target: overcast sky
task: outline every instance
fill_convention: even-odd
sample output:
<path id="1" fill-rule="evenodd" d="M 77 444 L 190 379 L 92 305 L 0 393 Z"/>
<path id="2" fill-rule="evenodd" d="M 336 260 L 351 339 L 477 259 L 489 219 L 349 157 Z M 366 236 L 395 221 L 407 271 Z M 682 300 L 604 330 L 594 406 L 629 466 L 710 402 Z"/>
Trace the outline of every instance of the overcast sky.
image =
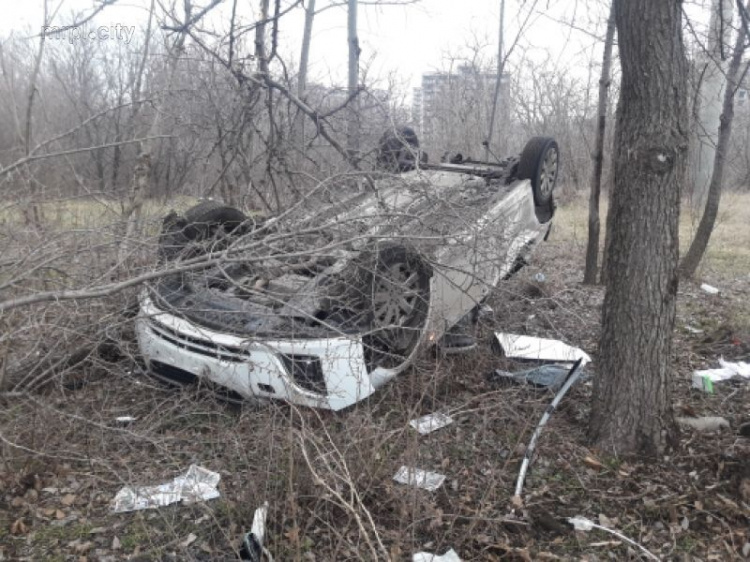
<path id="1" fill-rule="evenodd" d="M 390 0 L 385 6 L 359 5 L 359 32 L 361 49 L 361 66 L 369 68 L 369 77 L 383 77 L 395 73 L 404 90 L 419 85 L 421 73 L 447 68 L 449 58 L 466 56 L 468 46 L 483 45 L 485 61 L 496 54 L 500 0 L 422 0 L 405 6 L 391 5 L 400 0 Z M 599 60 L 601 46 L 592 34 L 603 34 L 606 2 L 595 0 L 506 0 L 505 36 L 508 47 L 523 26 L 524 32 L 511 58 L 517 65 L 523 60 L 552 59 L 553 63 L 578 71 Z M 311 51 L 311 78 L 325 83 L 343 85 L 346 80 L 347 43 L 346 38 L 347 10 L 341 6 L 322 11 L 316 18 Z M 0 0 L 3 16 L 0 22 L 0 35 L 40 29 L 42 22 L 42 0 Z M 145 29 L 149 0 L 119 0 L 115 7 L 109 7 L 96 17 L 94 26 L 134 25 L 140 32 Z M 280 26 L 280 51 L 286 62 L 294 68 L 298 60 L 304 17 L 303 9 L 297 7 L 282 19 Z M 57 13 L 55 23 L 70 21 L 70 13 L 88 14 L 96 4 L 93 0 L 49 0 L 50 10 Z M 220 29 L 228 19 L 230 0 L 226 0 L 204 24 Z M 259 0 L 238 0 L 239 11 L 245 24 L 254 21 Z M 317 9 L 327 7 L 333 0 L 317 0 Z M 196 8 L 208 2 L 195 0 Z M 293 0 L 282 0 L 282 6 L 288 6 Z"/>

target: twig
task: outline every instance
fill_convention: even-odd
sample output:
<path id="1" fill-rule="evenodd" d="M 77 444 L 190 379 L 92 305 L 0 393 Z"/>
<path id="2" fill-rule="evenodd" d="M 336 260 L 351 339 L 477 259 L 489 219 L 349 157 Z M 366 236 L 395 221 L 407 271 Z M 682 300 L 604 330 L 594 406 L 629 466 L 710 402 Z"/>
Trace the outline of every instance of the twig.
<path id="1" fill-rule="evenodd" d="M 40 155 L 32 155 L 20 159 L 4 168 L 0 169 L 0 177 L 31 162 L 44 159 L 59 157 L 86 152 L 94 151 L 128 144 L 139 143 L 150 140 L 166 138 L 172 138 L 174 135 L 158 135 L 147 137 L 115 142 L 89 147 L 78 148 L 59 152 Z"/>

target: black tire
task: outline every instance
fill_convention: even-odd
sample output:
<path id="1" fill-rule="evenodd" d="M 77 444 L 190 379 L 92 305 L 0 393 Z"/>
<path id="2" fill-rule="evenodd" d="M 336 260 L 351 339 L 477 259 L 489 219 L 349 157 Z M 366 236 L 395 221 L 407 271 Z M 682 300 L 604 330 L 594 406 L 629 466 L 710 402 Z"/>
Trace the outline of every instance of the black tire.
<path id="1" fill-rule="evenodd" d="M 369 311 L 369 320 L 370 332 L 365 338 L 369 367 L 373 368 L 379 366 L 390 368 L 399 367 L 409 357 L 419 341 L 427 318 L 429 306 L 431 269 L 415 251 L 402 246 L 388 246 L 380 250 L 369 263 L 366 284 L 365 306 Z"/>
<path id="2" fill-rule="evenodd" d="M 246 215 L 241 211 L 235 208 L 213 200 L 205 200 L 187 210 L 184 215 L 188 225 L 188 236 L 195 240 L 203 240 L 212 237 L 216 232 L 219 227 L 226 233 L 231 233 L 246 221 L 248 220 Z"/>
<path id="3" fill-rule="evenodd" d="M 414 130 L 409 127 L 402 126 L 386 131 L 381 137 L 378 144 L 378 152 L 376 163 L 379 169 L 392 173 L 398 173 L 410 171 L 416 168 L 416 161 L 418 157 L 423 162 L 427 162 L 427 155 L 420 151 L 418 138 Z"/>
<path id="4" fill-rule="evenodd" d="M 248 217 L 238 209 L 216 201 L 206 200 L 188 209 L 182 217 L 173 212 L 165 217 L 160 238 L 159 255 L 163 261 L 171 261 L 178 258 L 189 258 L 198 256 L 211 250 L 225 249 L 229 241 L 228 235 L 239 232 L 242 226 L 248 222 Z"/>
<path id="5" fill-rule="evenodd" d="M 518 166 L 517 178 L 522 179 L 527 179 L 531 181 L 533 197 L 536 207 L 551 208 L 554 189 L 557 181 L 559 164 L 559 147 L 555 140 L 549 137 L 533 137 L 527 143 L 522 152 Z"/>

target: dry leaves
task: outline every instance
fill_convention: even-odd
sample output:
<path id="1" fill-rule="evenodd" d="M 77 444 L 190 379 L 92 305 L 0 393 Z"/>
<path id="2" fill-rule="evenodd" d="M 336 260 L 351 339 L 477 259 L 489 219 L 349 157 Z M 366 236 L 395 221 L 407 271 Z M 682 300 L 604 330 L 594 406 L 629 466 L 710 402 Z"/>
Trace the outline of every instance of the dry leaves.
<path id="1" fill-rule="evenodd" d="M 10 528 L 11 535 L 25 535 L 29 533 L 29 528 L 26 524 L 23 519 L 20 518 L 13 522 Z"/>

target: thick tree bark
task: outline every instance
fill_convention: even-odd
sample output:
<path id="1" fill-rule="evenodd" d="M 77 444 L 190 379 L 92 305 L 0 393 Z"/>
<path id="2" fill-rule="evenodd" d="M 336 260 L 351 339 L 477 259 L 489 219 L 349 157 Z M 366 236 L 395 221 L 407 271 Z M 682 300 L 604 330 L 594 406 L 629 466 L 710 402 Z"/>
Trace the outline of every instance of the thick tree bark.
<path id="1" fill-rule="evenodd" d="M 614 4 L 611 4 L 604 46 L 602 67 L 598 94 L 597 127 L 593 158 L 594 163 L 591 180 L 589 204 L 588 237 L 584 277 L 584 284 L 595 284 L 597 280 L 599 249 L 600 225 L 600 201 L 601 185 L 604 157 L 604 143 L 608 105 L 608 97 L 611 80 L 611 74 L 612 54 L 615 31 Z"/>
<path id="2" fill-rule="evenodd" d="M 714 153 L 713 169 L 706 199 L 705 209 L 694 238 L 687 253 L 684 257 L 680 266 L 680 272 L 683 277 L 689 278 L 693 277 L 703 257 L 715 224 L 720 202 L 726 157 L 731 137 L 734 112 L 734 96 L 740 82 L 739 71 L 744 53 L 746 36 L 744 29 L 740 26 L 733 52 L 726 79 L 727 83 L 724 93 L 723 106 L 718 128 L 717 143 Z M 750 9 L 750 1 L 747 8 Z"/>
<path id="3" fill-rule="evenodd" d="M 659 456 L 676 442 L 677 432 L 671 408 L 671 354 L 678 282 L 678 234 L 680 187 L 685 177 L 688 140 L 687 121 L 687 65 L 682 38 L 681 2 L 673 0 L 614 0 L 622 76 L 616 123 L 614 150 L 614 184 L 607 221 L 607 289 L 604 300 L 598 376 L 595 380 L 590 430 L 590 436 L 597 446 L 608 452 L 619 455 Z"/>

